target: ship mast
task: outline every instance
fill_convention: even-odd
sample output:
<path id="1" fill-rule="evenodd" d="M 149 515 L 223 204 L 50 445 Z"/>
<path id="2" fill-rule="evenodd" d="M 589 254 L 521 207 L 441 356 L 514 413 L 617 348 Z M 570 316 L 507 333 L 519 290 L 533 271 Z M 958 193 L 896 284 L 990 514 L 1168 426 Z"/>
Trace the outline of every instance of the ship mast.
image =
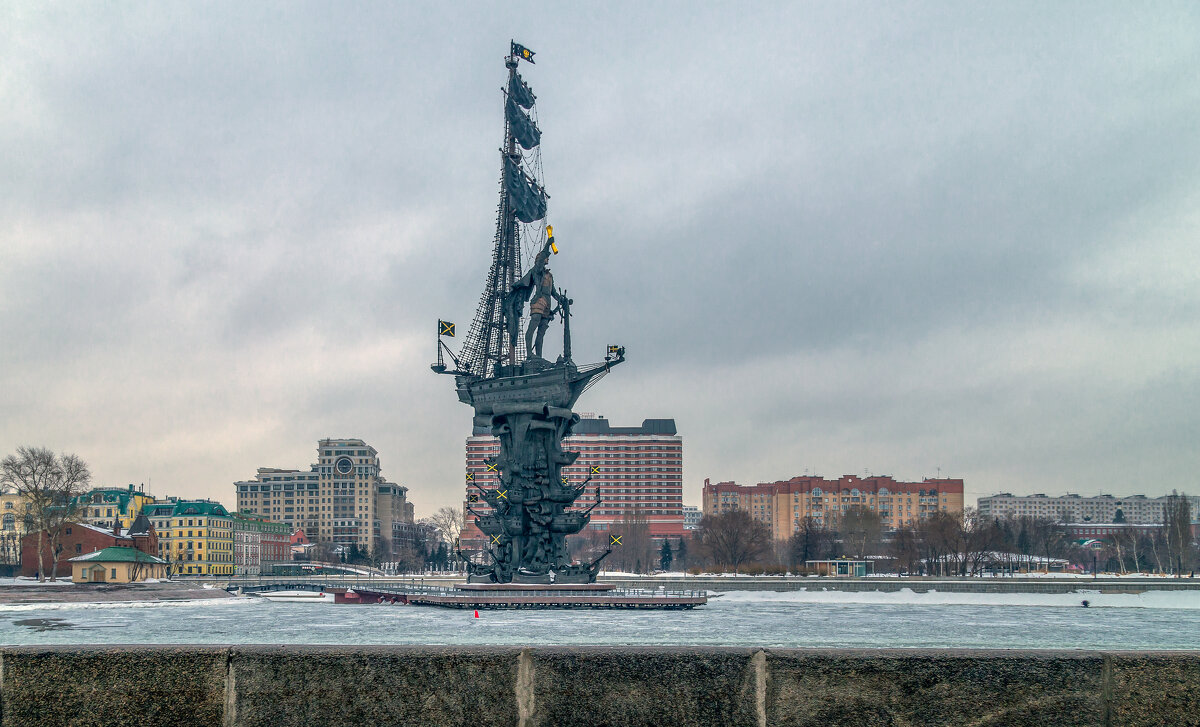
<path id="1" fill-rule="evenodd" d="M 521 275 L 521 223 L 529 224 L 545 218 L 547 196 L 534 169 L 527 171 L 523 151 L 535 149 L 540 144 L 540 132 L 535 121 L 522 109 L 532 109 L 536 98 L 517 71 L 519 60 L 515 43 L 505 61 L 508 77 L 505 93 L 505 128 L 501 167 L 500 194 L 491 266 L 476 314 L 457 361 L 459 373 L 485 378 L 501 375 L 501 366 L 516 366 L 524 357 L 524 347 L 511 344 L 510 332 L 520 328 L 521 307 L 506 306 L 506 298 Z M 531 54 L 523 56 L 531 61 Z"/>

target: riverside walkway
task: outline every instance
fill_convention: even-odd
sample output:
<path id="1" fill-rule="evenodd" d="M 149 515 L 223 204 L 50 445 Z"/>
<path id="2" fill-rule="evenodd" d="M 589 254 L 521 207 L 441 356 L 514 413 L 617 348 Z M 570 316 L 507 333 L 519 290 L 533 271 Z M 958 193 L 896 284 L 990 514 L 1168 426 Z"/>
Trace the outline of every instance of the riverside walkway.
<path id="1" fill-rule="evenodd" d="M 1076 577 L 911 577 L 879 576 L 854 578 L 775 576 L 607 576 L 602 573 L 598 579 L 623 591 L 644 594 L 657 591 L 693 593 L 743 591 L 790 592 L 794 591 L 895 592 L 907 589 L 917 593 L 937 592 L 950 593 L 1031 593 L 1058 594 L 1084 591 L 1106 593 L 1143 593 L 1149 591 L 1200 591 L 1200 578 L 1140 577 L 1100 577 L 1095 579 Z M 365 589 L 393 593 L 437 592 L 433 589 L 450 589 L 466 580 L 464 575 L 421 576 L 417 575 L 393 576 L 357 574 L 336 574 L 317 576 L 243 576 L 217 580 L 206 577 L 196 579 L 218 584 L 232 591 L 241 586 L 245 592 L 269 590 L 272 585 L 279 590 L 319 587 Z"/>
<path id="2" fill-rule="evenodd" d="M 270 576 L 231 578 L 221 586 L 228 592 L 246 594 L 299 590 L 307 591 L 318 590 L 333 594 L 337 603 L 398 603 L 468 609 L 688 609 L 704 605 L 708 599 L 704 590 L 631 587 L 620 588 L 577 586 L 495 586 L 487 588 L 460 588 L 454 583 L 424 583 L 411 579 L 376 577 L 372 575 L 340 574 L 312 576 Z"/>

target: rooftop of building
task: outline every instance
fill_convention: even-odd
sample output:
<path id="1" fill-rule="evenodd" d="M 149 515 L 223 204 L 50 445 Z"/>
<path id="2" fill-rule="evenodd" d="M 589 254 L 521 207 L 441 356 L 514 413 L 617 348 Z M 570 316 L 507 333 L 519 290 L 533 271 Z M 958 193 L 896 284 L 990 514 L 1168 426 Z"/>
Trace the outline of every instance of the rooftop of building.
<path id="1" fill-rule="evenodd" d="M 70 558 L 69 562 L 137 562 L 159 564 L 166 564 L 167 561 L 134 548 L 119 546 L 112 546 L 91 553 Z"/>
<path id="2" fill-rule="evenodd" d="M 1015 495 L 1009 491 L 980 497 L 979 501 L 989 501 L 1000 498 L 1025 499 L 1043 499 L 1047 500 L 1054 499 L 1103 500 L 1125 501 L 1140 500 L 1156 500 L 1165 498 L 1170 495 L 1150 496 L 1143 494 L 1135 494 L 1123 496 L 1110 494 L 1084 495 L 1073 493 L 1068 493 L 1060 495 L 1049 495 L 1042 493 L 1023 495 Z"/>
<path id="3" fill-rule="evenodd" d="M 319 448 L 331 447 L 335 448 L 340 447 L 363 447 L 371 451 L 372 455 L 378 452 L 363 440 L 356 438 L 327 438 L 319 440 Z"/>
<path id="4" fill-rule="evenodd" d="M 615 427 L 605 418 L 601 416 L 593 418 L 584 418 L 574 425 L 572 432 L 575 435 L 649 435 L 672 436 L 677 435 L 675 419 L 644 419 L 641 426 L 627 427 Z"/>
<path id="5" fill-rule="evenodd" d="M 75 497 L 75 501 L 84 504 L 99 504 L 104 503 L 117 504 L 124 508 L 133 498 L 139 496 L 145 498 L 153 497 L 133 484 L 129 484 L 125 487 L 100 487 L 92 489 Z"/>
<path id="6" fill-rule="evenodd" d="M 72 527 L 80 527 L 117 537 L 126 538 L 148 536 L 153 527 L 144 513 L 135 517 L 129 528 L 109 527 L 82 522 L 74 522 Z"/>
<path id="7" fill-rule="evenodd" d="M 963 492 L 964 480 L 956 478 L 925 478 L 919 482 L 902 482 L 891 476 L 881 475 L 862 477 L 855 475 L 844 475 L 835 480 L 829 480 L 817 475 L 803 475 L 780 481 L 750 485 L 740 485 L 734 482 L 711 483 L 707 478 L 703 490 L 718 492 L 738 492 L 746 494 L 765 494 L 809 492 L 816 488 L 831 493 L 856 489 L 875 493 L 883 489 L 898 492 L 918 492 L 929 490 L 945 493 L 959 494 Z"/>
<path id="8" fill-rule="evenodd" d="M 131 483 L 123 487 L 98 487 L 90 489 L 86 494 L 104 493 L 123 494 L 138 494 L 147 495 L 140 487 Z"/>
<path id="9" fill-rule="evenodd" d="M 147 504 L 142 512 L 151 517 L 170 517 L 186 515 L 203 515 L 221 517 L 228 517 L 230 513 L 219 503 L 211 500 L 203 499 L 187 500 L 170 498 L 166 501 Z"/>

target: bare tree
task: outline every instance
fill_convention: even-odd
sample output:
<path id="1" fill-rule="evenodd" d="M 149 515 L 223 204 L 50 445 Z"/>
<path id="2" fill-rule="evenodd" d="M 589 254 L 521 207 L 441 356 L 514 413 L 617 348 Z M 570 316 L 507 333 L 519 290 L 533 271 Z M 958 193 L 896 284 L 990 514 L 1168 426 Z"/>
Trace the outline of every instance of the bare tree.
<path id="1" fill-rule="evenodd" d="M 1062 557 L 1067 549 L 1069 542 L 1065 524 L 1051 518 L 1041 517 L 1023 518 L 1023 526 L 1028 534 L 1030 549 L 1024 554 L 1033 554 L 1042 556 L 1045 560 L 1047 569 L 1051 559 Z"/>
<path id="2" fill-rule="evenodd" d="M 647 573 L 653 570 L 658 561 L 655 555 L 648 520 L 641 510 L 629 510 L 619 520 L 610 526 L 610 544 L 614 537 L 620 537 L 620 542 L 612 546 L 614 551 L 611 556 L 613 566 L 622 570 L 638 573 Z"/>
<path id="3" fill-rule="evenodd" d="M 439 509 L 432 515 L 422 520 L 436 529 L 441 539 L 448 544 L 452 545 L 458 542 L 459 537 L 464 526 L 464 515 L 462 509 L 446 506 Z"/>
<path id="4" fill-rule="evenodd" d="M 920 574 L 921 546 L 916 530 L 910 525 L 898 528 L 894 533 L 888 551 L 896 562 L 897 574 L 902 568 L 907 575 Z"/>
<path id="5" fill-rule="evenodd" d="M 1125 555 L 1127 549 L 1134 549 L 1135 555 L 1135 563 L 1134 567 L 1136 570 L 1136 535 L 1125 528 L 1113 533 L 1111 541 L 1116 554 L 1116 558 L 1118 563 L 1118 570 L 1120 574 L 1125 574 L 1127 571 L 1125 564 Z"/>
<path id="6" fill-rule="evenodd" d="M 953 514 L 943 511 L 937 511 L 919 521 L 917 528 L 918 537 L 924 547 L 925 557 L 930 566 L 931 574 L 934 567 L 938 568 L 938 575 L 947 575 L 963 572 L 965 564 L 965 538 L 961 519 L 957 513 Z"/>
<path id="7" fill-rule="evenodd" d="M 708 554 L 717 564 L 730 567 L 736 572 L 741 565 L 752 562 L 770 551 L 771 545 L 770 532 L 766 525 L 752 518 L 749 513 L 741 510 L 734 510 L 723 514 L 706 516 L 702 519 L 697 530 L 697 536 L 701 544 Z"/>
<path id="8" fill-rule="evenodd" d="M 30 520 L 37 531 L 38 580 L 45 580 L 43 545 L 48 539 L 49 551 L 54 554 L 50 580 L 56 580 L 58 562 L 59 542 L 65 525 L 74 519 L 82 507 L 80 500 L 90 485 L 91 475 L 87 465 L 74 454 L 57 455 L 49 449 L 37 447 L 19 447 L 16 454 L 5 457 L 0 463 L 0 486 L 12 488 L 28 502 Z"/>
<path id="9" fill-rule="evenodd" d="M 1192 542 L 1190 505 L 1186 496 L 1174 491 L 1167 498 L 1164 508 L 1163 526 L 1168 556 L 1168 564 L 1177 576 L 1182 575 L 1189 562 Z"/>
<path id="10" fill-rule="evenodd" d="M 860 505 L 853 505 L 842 514 L 839 525 L 839 532 L 841 536 L 846 554 L 860 558 L 870 554 L 875 554 L 879 547 L 882 531 L 882 521 L 879 513 Z"/>
<path id="11" fill-rule="evenodd" d="M 1149 543 L 1154 560 L 1157 573 L 1165 573 L 1162 563 L 1161 553 L 1165 548 L 1165 539 L 1164 534 L 1160 529 L 1150 534 Z"/>
<path id="12" fill-rule="evenodd" d="M 832 541 L 832 534 L 821 523 L 811 516 L 807 516 L 797 521 L 797 529 L 787 541 L 786 550 L 787 557 L 794 570 L 803 567 L 808 560 L 815 560 L 823 558 L 826 554 Z"/>
<path id="13" fill-rule="evenodd" d="M 977 510 L 973 508 L 965 508 L 962 514 L 962 526 L 964 550 L 963 566 L 960 575 L 970 574 L 982 575 L 983 565 L 990 560 L 1002 541 L 1000 527 L 996 520 L 980 517 Z"/>
<path id="14" fill-rule="evenodd" d="M 142 579 L 143 574 L 149 575 L 152 571 L 150 567 L 151 560 L 151 556 L 135 549 L 134 559 L 130 569 L 130 578 L 132 582 L 136 582 Z"/>

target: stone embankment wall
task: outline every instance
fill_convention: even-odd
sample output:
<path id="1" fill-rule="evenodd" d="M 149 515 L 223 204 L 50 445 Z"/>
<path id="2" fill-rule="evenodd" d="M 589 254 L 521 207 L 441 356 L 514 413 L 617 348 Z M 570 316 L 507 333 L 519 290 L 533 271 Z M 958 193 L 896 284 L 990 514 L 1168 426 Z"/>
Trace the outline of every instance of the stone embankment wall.
<path id="1" fill-rule="evenodd" d="M 247 726 L 320 725 L 510 727 L 643 726 L 958 725 L 1102 726 L 1119 725 L 1200 725 L 1200 652 L 1095 652 L 736 649 L 732 648 L 470 647 L 117 647 L 11 647 L 0 649 L 0 693 L 4 726 L 98 725 Z"/>
<path id="2" fill-rule="evenodd" d="M 1079 579 L 933 578 L 926 577 L 902 578 L 806 578 L 752 577 L 732 577 L 669 579 L 644 578 L 638 579 L 608 579 L 622 587 L 703 589 L 720 592 L 735 591 L 797 591 L 896 592 L 907 589 L 919 593 L 932 591 L 958 593 L 1031 593 L 1058 594 L 1085 591 L 1107 593 L 1141 593 L 1152 590 L 1181 591 L 1200 591 L 1200 579 Z"/>
<path id="3" fill-rule="evenodd" d="M 814 591 L 891 592 L 907 589 L 920 593 L 931 591 L 963 593 L 1038 593 L 1057 594 L 1084 591 L 1108 593 L 1142 593 L 1148 591 L 1200 591 L 1200 578 L 1112 578 L 1095 580 L 1086 578 L 940 578 L 923 577 L 809 578 L 766 576 L 690 576 L 685 578 L 631 577 L 602 577 L 598 580 L 625 588 L 664 588 L 668 590 L 755 591 L 786 592 L 804 590 Z M 462 576 L 455 578 L 420 578 L 404 577 L 377 579 L 333 578 L 320 579 L 321 583 L 353 585 L 360 582 L 364 584 L 412 584 L 450 587 L 465 580 Z M 249 584 L 301 581 L 305 579 L 282 577 L 246 578 L 228 580 L 232 584 L 244 583 Z M 194 581 L 227 583 L 202 578 Z"/>

